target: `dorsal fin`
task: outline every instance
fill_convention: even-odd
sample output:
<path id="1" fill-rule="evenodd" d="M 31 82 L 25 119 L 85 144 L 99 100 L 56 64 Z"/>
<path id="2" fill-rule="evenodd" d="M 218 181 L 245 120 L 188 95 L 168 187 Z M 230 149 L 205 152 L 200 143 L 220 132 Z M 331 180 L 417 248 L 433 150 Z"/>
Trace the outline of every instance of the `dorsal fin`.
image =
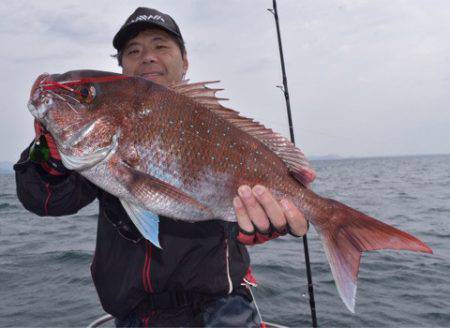
<path id="1" fill-rule="evenodd" d="M 190 84 L 185 81 L 179 84 L 170 85 L 171 89 L 178 93 L 189 97 L 195 101 L 205 106 L 219 116 L 243 131 L 247 133 L 261 142 L 273 151 L 286 165 L 296 179 L 307 187 L 314 179 L 316 174 L 303 153 L 300 149 L 296 148 L 294 144 L 287 139 L 272 130 L 265 127 L 258 122 L 240 115 L 237 111 L 222 106 L 219 101 L 228 99 L 224 98 L 217 98 L 216 93 L 224 89 L 214 89 L 206 87 L 209 84 L 217 83 L 220 81 L 212 81 L 192 83 Z"/>

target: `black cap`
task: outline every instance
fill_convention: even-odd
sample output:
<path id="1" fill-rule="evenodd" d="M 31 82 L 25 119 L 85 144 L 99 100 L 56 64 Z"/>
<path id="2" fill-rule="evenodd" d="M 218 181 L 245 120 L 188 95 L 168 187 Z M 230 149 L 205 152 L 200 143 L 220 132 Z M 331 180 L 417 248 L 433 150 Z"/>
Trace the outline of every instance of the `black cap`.
<path id="1" fill-rule="evenodd" d="M 121 50 L 125 44 L 129 39 L 130 36 L 139 31 L 151 27 L 157 27 L 162 29 L 183 40 L 179 27 L 173 19 L 168 15 L 151 8 L 139 7 L 131 14 L 115 36 L 113 40 L 113 45 L 117 50 Z"/>

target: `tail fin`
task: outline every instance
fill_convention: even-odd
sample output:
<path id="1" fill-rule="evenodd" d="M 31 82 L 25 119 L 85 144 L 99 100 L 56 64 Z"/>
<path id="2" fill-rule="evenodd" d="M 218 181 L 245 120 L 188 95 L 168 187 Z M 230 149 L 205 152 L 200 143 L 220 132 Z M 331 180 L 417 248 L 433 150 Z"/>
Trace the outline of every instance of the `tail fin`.
<path id="1" fill-rule="evenodd" d="M 336 201 L 327 199 L 326 202 L 332 202 L 333 212 L 332 218 L 325 220 L 316 220 L 325 223 L 316 225 L 316 227 L 323 241 L 325 250 L 338 291 L 343 301 L 349 310 L 354 313 L 356 291 L 357 287 L 357 278 L 359 270 L 360 260 L 362 252 L 370 250 L 388 249 L 407 250 L 419 252 L 432 253 L 432 249 L 416 238 L 406 233 L 366 215 Z"/>

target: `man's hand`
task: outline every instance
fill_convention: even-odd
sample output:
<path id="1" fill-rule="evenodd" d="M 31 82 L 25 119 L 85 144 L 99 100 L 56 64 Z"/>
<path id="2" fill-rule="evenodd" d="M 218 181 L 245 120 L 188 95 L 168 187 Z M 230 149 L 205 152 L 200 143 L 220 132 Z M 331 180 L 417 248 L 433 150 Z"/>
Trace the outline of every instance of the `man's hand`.
<path id="1" fill-rule="evenodd" d="M 34 123 L 35 135 L 36 140 L 37 140 L 43 135 L 45 138 L 50 152 L 50 156 L 56 160 L 61 160 L 61 158 L 56 146 L 56 144 L 53 138 L 50 133 L 45 130 L 39 121 L 35 120 Z"/>
<path id="2" fill-rule="evenodd" d="M 238 240 L 245 244 L 254 244 L 261 243 L 287 233 L 288 232 L 296 236 L 302 236 L 308 231 L 308 224 L 304 216 L 297 207 L 295 207 L 289 200 L 285 199 L 277 202 L 269 190 L 263 186 L 257 185 L 251 189 L 248 185 L 239 186 L 238 193 L 239 196 L 234 199 L 233 203 L 235 210 L 240 231 L 238 236 Z"/>
<path id="3" fill-rule="evenodd" d="M 48 148 L 48 155 L 38 161 L 40 165 L 45 171 L 51 175 L 56 176 L 61 176 L 65 175 L 69 172 L 63 165 L 61 161 L 61 157 L 59 153 L 54 139 L 49 132 L 45 130 L 39 121 L 35 120 L 34 122 L 35 136 L 35 144 L 44 138 Z"/>

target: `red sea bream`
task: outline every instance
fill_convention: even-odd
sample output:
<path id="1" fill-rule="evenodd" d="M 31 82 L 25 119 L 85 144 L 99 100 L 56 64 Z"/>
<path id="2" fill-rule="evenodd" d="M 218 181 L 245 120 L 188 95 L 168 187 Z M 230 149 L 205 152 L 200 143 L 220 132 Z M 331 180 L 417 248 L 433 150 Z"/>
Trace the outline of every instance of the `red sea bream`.
<path id="1" fill-rule="evenodd" d="M 277 199 L 288 197 L 305 215 L 319 233 L 340 295 L 347 307 L 354 312 L 357 276 L 362 252 L 389 248 L 431 253 L 431 249 L 418 239 L 334 200 L 324 198 L 314 193 L 309 186 L 316 176 L 303 153 L 289 141 L 258 123 L 220 105 L 215 95 L 216 89 L 207 88 L 205 83 L 175 85 L 167 88 L 141 78 L 106 72 L 84 70 L 52 75 L 42 74 L 32 87 L 29 104 L 30 111 L 54 137 L 64 165 L 69 169 L 75 170 L 96 185 L 119 198 L 130 217 L 143 236 L 155 245 L 164 248 L 158 241 L 158 214 L 190 222 L 217 219 L 236 222 L 232 201 L 239 186 L 261 184 L 267 186 Z"/>

